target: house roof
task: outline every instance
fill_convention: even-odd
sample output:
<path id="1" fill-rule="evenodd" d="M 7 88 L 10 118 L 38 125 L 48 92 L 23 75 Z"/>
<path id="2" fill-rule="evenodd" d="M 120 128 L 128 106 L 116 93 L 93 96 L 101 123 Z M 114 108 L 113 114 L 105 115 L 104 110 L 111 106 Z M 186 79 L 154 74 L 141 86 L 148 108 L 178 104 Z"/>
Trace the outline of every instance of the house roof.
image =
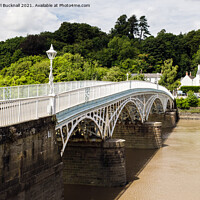
<path id="1" fill-rule="evenodd" d="M 194 79 L 196 77 L 192 76 L 186 75 L 191 79 Z M 186 77 L 185 75 L 185 77 L 181 77 L 181 82 L 182 80 L 182 79 Z"/>
<path id="2" fill-rule="evenodd" d="M 156 77 L 160 78 L 162 74 L 160 73 L 156 74 L 158 73 L 141 73 L 147 78 L 158 78 Z M 136 73 L 130 75 L 134 76 L 139 75 Z"/>
<path id="3" fill-rule="evenodd" d="M 189 78 L 194 79 L 196 77 L 192 76 L 189 76 Z"/>

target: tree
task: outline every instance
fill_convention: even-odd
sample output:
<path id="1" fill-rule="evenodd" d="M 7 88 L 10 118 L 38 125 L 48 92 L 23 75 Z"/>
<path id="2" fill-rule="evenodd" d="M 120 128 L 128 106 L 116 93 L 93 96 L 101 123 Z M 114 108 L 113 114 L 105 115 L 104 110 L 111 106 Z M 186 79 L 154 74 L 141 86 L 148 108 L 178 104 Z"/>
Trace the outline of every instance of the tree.
<path id="1" fill-rule="evenodd" d="M 183 39 L 181 35 L 179 36 L 177 36 L 171 33 L 166 33 L 165 30 L 163 30 L 158 33 L 157 37 L 150 36 L 141 42 L 141 49 L 142 53 L 144 53 L 148 54 L 154 58 L 154 62 L 152 63 L 154 66 L 162 64 L 164 61 L 172 58 L 175 65 L 181 66 L 180 67 L 178 70 L 182 71 L 181 70 L 182 65 L 180 63 L 182 58 L 182 63 L 186 64 L 183 59 L 185 58 L 181 55 L 184 54 L 185 50 L 184 44 L 182 40 Z"/>
<path id="2" fill-rule="evenodd" d="M 173 64 L 173 60 L 171 59 L 167 59 L 169 60 L 164 61 L 164 65 L 162 67 L 162 75 L 160 81 L 159 79 L 159 84 L 163 85 L 164 86 L 171 91 L 172 91 L 177 88 L 178 88 L 179 84 L 180 86 L 180 81 L 176 80 L 177 72 L 178 68 L 177 64 L 176 66 L 171 65 Z"/>
<path id="3" fill-rule="evenodd" d="M 87 39 L 92 39 L 96 37 L 106 36 L 106 33 L 102 32 L 98 27 L 93 27 L 88 24 L 84 23 L 75 23 L 63 22 L 58 30 L 54 32 L 54 39 L 57 41 L 63 42 L 69 44 L 79 43 Z"/>
<path id="4" fill-rule="evenodd" d="M 47 46 L 47 41 L 45 37 L 40 35 L 28 35 L 26 39 L 21 43 L 20 47 L 22 50 L 22 51 L 24 54 L 29 56 L 30 55 L 39 55 L 47 53 L 44 51 L 48 50 L 49 46 Z"/>
<path id="5" fill-rule="evenodd" d="M 16 38 L 9 39 L 4 42 L 0 42 L 0 70 L 4 68 L 5 67 L 9 67 L 11 63 L 17 61 L 19 58 L 24 56 L 20 51 L 20 45 L 24 40 L 24 38 L 22 37 L 14 37 Z"/>
<path id="6" fill-rule="evenodd" d="M 128 30 L 129 32 L 128 27 L 127 17 L 124 13 L 124 15 L 122 15 L 118 18 L 116 23 L 114 27 L 114 29 L 111 29 L 111 33 L 112 37 L 116 36 L 121 37 L 125 35 L 126 37 L 128 34 Z"/>
<path id="7" fill-rule="evenodd" d="M 198 69 L 198 65 L 200 64 L 200 45 L 198 50 L 193 56 L 192 64 L 190 68 L 191 70 L 190 71 L 193 71 L 193 74 L 197 74 L 196 73 Z M 188 71 L 190 70 L 186 70 Z"/>
<path id="8" fill-rule="evenodd" d="M 146 79 L 144 74 L 139 74 L 139 72 L 136 76 L 132 76 L 132 77 L 128 79 L 130 80 L 136 80 L 145 81 Z"/>
<path id="9" fill-rule="evenodd" d="M 186 94 L 188 95 L 187 98 L 188 103 L 190 107 L 197 107 L 198 105 L 198 97 L 197 99 L 196 94 L 195 96 L 193 91 L 190 91 Z"/>
<path id="10" fill-rule="evenodd" d="M 114 81 L 116 82 L 121 81 L 125 81 L 126 79 L 126 74 L 121 71 L 119 67 L 115 66 L 111 68 L 107 71 L 107 72 L 105 76 L 103 78 L 104 81 Z"/>
<path id="11" fill-rule="evenodd" d="M 148 26 L 147 20 L 145 16 L 141 16 L 139 20 L 139 38 L 140 42 L 142 39 L 148 37 L 146 36 L 151 34 L 150 33 L 148 30 L 149 24 Z"/>
<path id="12" fill-rule="evenodd" d="M 118 37 L 126 36 L 132 39 L 138 38 L 138 35 L 140 41 L 144 38 L 145 38 L 149 35 L 150 35 L 148 28 L 149 26 L 147 22 L 147 20 L 145 16 L 141 16 L 138 22 L 136 15 L 133 15 L 129 18 L 128 19 L 126 14 L 122 15 L 118 18 L 114 28 L 111 29 L 111 36 L 113 37 L 117 36 Z"/>
<path id="13" fill-rule="evenodd" d="M 138 21 L 135 15 L 132 15 L 128 20 L 128 26 L 127 24 L 128 28 L 127 26 L 128 30 L 128 35 L 130 39 L 133 39 L 137 37 L 138 35 Z"/>
<path id="14" fill-rule="evenodd" d="M 117 65 L 121 62 L 120 61 L 126 60 L 128 58 L 135 58 L 138 53 L 138 50 L 133 46 L 132 42 L 128 37 L 124 36 L 122 37 L 114 37 L 113 40 L 112 38 L 108 44 L 109 51 L 112 56 L 113 63 L 111 64 L 113 65 Z"/>
<path id="15" fill-rule="evenodd" d="M 185 34 L 183 39 L 185 44 L 186 51 L 190 58 L 192 58 L 192 56 L 196 53 L 199 48 L 200 42 L 200 29 L 196 31 L 193 31 L 195 30 L 188 32 L 190 33 Z"/>
<path id="16" fill-rule="evenodd" d="M 189 103 L 188 102 L 187 97 L 186 99 L 182 98 L 178 99 L 176 99 L 176 104 L 178 108 L 183 109 L 189 109 L 190 107 Z"/>

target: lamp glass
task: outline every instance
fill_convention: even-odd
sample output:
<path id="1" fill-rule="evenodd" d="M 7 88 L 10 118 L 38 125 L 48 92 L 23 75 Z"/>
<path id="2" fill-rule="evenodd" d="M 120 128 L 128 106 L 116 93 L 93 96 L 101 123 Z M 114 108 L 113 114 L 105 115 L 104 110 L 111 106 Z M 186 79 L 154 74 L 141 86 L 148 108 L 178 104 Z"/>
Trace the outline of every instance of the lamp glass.
<path id="1" fill-rule="evenodd" d="M 49 50 L 45 52 L 47 53 L 47 55 L 50 60 L 54 59 L 57 53 L 53 48 L 53 47 L 52 43 L 51 46 Z"/>

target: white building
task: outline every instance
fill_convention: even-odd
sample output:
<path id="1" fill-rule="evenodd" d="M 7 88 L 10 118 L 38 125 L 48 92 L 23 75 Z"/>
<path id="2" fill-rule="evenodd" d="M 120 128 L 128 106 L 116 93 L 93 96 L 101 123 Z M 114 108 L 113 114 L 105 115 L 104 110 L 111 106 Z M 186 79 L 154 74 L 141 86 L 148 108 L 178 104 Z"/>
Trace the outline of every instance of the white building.
<path id="1" fill-rule="evenodd" d="M 181 86 L 200 86 L 200 65 L 199 63 L 197 72 L 196 77 L 191 76 L 191 72 L 189 76 L 187 71 L 185 77 L 182 77 L 180 83 L 181 81 Z"/>
<path id="2" fill-rule="evenodd" d="M 160 73 L 143 73 L 144 77 L 145 75 L 145 80 L 148 81 L 152 82 L 153 83 L 157 83 L 160 79 L 162 74 Z M 132 76 L 135 76 L 139 74 L 137 74 L 132 74 Z"/>

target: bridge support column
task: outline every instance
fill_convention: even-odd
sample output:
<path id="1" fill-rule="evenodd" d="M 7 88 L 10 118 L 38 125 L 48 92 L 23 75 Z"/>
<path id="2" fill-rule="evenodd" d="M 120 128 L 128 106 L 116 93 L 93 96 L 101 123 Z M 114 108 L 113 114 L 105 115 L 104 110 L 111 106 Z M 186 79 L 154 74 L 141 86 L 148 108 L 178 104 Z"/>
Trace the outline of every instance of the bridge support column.
<path id="1" fill-rule="evenodd" d="M 172 109 L 174 110 L 166 110 L 166 112 L 161 114 L 155 113 L 149 115 L 149 117 L 148 121 L 155 122 L 162 122 L 162 128 L 172 128 L 176 126 L 177 118 L 177 113 L 176 109 Z"/>
<path id="2" fill-rule="evenodd" d="M 140 123 L 122 124 L 124 123 L 118 124 L 116 126 L 113 134 L 113 138 L 120 138 L 118 137 L 125 139 L 125 147 L 128 148 L 147 149 L 152 149 L 161 148 L 162 146 L 161 130 L 162 124 L 161 122 L 145 122 L 144 124 Z"/>
<path id="3" fill-rule="evenodd" d="M 33 200 L 43 200 L 52 199 L 61 200 L 64 196 L 64 188 L 62 178 L 62 163 L 56 142 L 55 127 L 55 121 L 52 116 L 39 119 L 6 127 L 0 128 L 0 199 L 13 200 L 24 200 L 28 199 Z"/>
<path id="4" fill-rule="evenodd" d="M 65 184 L 79 184 L 101 186 L 122 186 L 126 184 L 126 171 L 125 166 L 124 143 L 126 141 L 119 139 L 109 139 L 105 141 L 93 141 L 95 142 L 77 141 L 73 140 L 68 143 L 63 156 L 63 178 Z"/>

